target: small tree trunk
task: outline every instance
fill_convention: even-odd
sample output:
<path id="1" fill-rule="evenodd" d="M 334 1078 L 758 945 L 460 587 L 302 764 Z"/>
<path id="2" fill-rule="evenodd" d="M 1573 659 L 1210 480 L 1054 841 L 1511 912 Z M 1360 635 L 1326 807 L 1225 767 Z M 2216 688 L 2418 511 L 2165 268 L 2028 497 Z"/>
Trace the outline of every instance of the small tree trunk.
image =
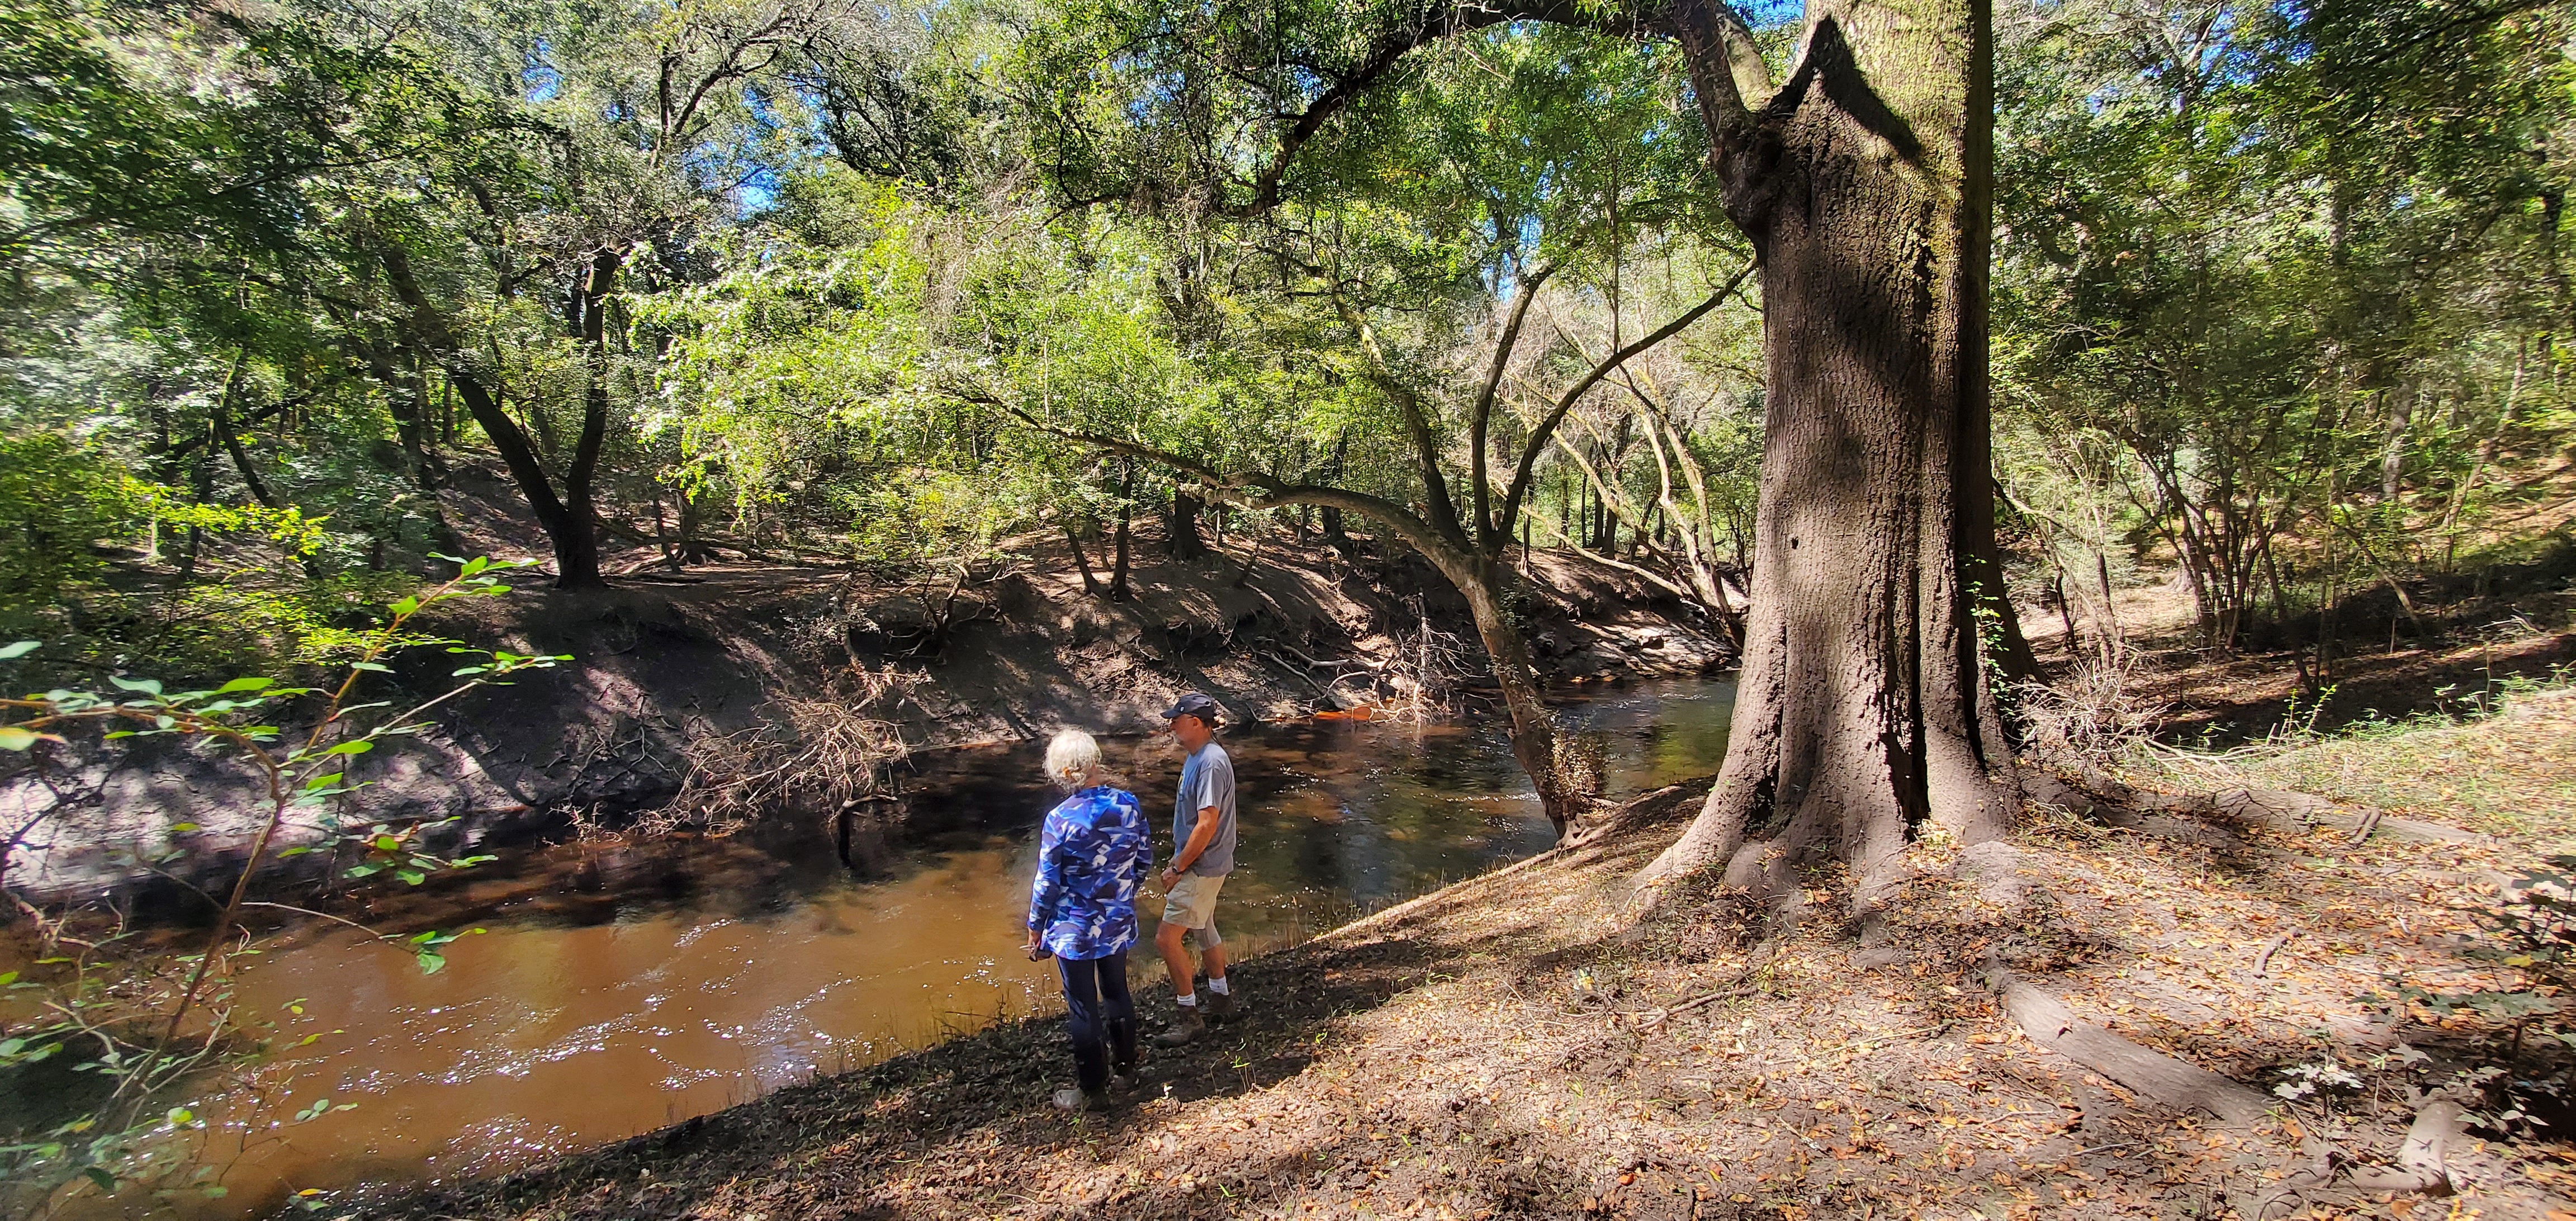
<path id="1" fill-rule="evenodd" d="M 605 586 L 600 567 L 593 490 L 594 476 L 603 446 L 609 407 L 607 383 L 609 368 L 605 326 L 608 295 L 613 291 L 623 258 L 613 250 L 597 250 L 580 289 L 582 302 L 581 335 L 587 358 L 583 427 L 564 477 L 564 511 L 550 531 L 558 561 L 557 588 L 592 588 Z"/>
<path id="2" fill-rule="evenodd" d="M 1136 477 L 1131 461 L 1122 475 L 1120 513 L 1114 536 L 1114 561 L 1108 595 L 1111 601 L 1124 602 L 1130 597 L 1129 583 L 1131 527 Z"/>
<path id="3" fill-rule="evenodd" d="M 1321 506 L 1319 510 L 1320 530 L 1327 544 L 1338 550 L 1347 551 L 1352 543 L 1346 531 L 1342 511 L 1336 506 Z"/>
<path id="4" fill-rule="evenodd" d="M 2069 598 L 2065 588 L 2064 573 L 2061 569 L 2052 573 L 2052 597 L 2059 611 L 2070 656 L 2074 656 L 2079 646 L 2079 636 L 2072 614 Z"/>
<path id="5" fill-rule="evenodd" d="M 2392 513 L 2402 512 L 2400 496 L 2406 453 L 2406 444 L 2417 396 L 2412 386 L 2402 385 L 2387 392 L 2390 405 L 2381 466 L 2381 481 L 2383 504 Z"/>
<path id="6" fill-rule="evenodd" d="M 1069 522 L 1062 526 L 1086 594 L 1097 598 L 1103 593 L 1102 586 L 1095 577 L 1086 555 L 1082 548 L 1078 534 L 1073 525 Z"/>
<path id="7" fill-rule="evenodd" d="M 1195 559 L 1207 552 L 1207 544 L 1199 528 L 1203 503 L 1199 497 L 1185 490 L 1175 489 L 1167 534 L 1167 552 L 1174 560 Z"/>
<path id="8" fill-rule="evenodd" d="M 679 548 L 671 534 L 663 497 L 657 494 L 653 500 L 655 536 L 663 555 L 665 565 L 672 573 L 681 573 L 684 567 Z"/>
<path id="9" fill-rule="evenodd" d="M 209 423 L 210 431 L 226 452 L 244 481 L 246 489 L 254 502 L 265 508 L 276 509 L 281 505 L 261 478 L 241 441 L 229 411 L 238 391 L 246 365 L 246 348 L 237 353 L 226 383 L 211 411 Z"/>
<path id="10" fill-rule="evenodd" d="M 1537 786 L 1543 809 L 1561 838 L 1588 806 L 1587 795 L 1574 791 L 1557 759 L 1557 730 L 1519 624 L 1510 611 L 1507 592 L 1512 570 L 1503 557 L 1426 551 L 1426 556 L 1464 597 L 1504 699 L 1515 758 Z"/>
<path id="11" fill-rule="evenodd" d="M 2527 338 L 2518 345 L 2517 358 L 2509 389 L 2494 429 L 2482 442 L 2466 474 L 2455 487 L 2449 499 L 2438 531 L 2446 541 L 2442 569 L 2446 574 L 2453 571 L 2458 538 L 2456 524 L 2463 507 L 2477 482 L 2497 458 L 2503 437 L 2512 425 L 2524 385 L 2530 345 Z"/>
<path id="12" fill-rule="evenodd" d="M 484 382 L 461 347 L 448 319 L 428 298 L 414 276 L 406 251 L 398 243 L 382 242 L 377 248 L 388 282 L 409 312 L 407 324 L 414 339 L 442 363 L 450 388 L 463 399 L 468 412 L 498 452 L 541 527 L 547 532 L 556 555 L 559 587 L 601 584 L 589 485 L 605 432 L 604 346 L 592 345 L 594 378 L 586 400 L 585 427 L 565 496 L 558 496 L 525 430 L 505 411 L 494 388 Z M 610 278 L 615 272 L 615 256 L 602 252 Z M 590 279 L 600 279 L 600 265 L 595 261 Z M 683 508 L 683 532 L 688 530 L 688 512 Z"/>

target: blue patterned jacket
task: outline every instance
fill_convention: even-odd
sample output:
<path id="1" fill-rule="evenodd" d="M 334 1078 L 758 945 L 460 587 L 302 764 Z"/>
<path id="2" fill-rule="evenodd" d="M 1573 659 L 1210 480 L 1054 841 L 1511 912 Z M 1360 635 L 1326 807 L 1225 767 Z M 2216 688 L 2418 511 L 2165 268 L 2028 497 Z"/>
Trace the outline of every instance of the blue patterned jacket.
<path id="1" fill-rule="evenodd" d="M 1097 959 L 1128 950 L 1137 939 L 1136 892 L 1152 852 L 1149 829 L 1134 794 L 1102 785 L 1076 792 L 1049 812 L 1043 824 L 1040 855 L 1027 927 L 1038 932 L 1042 946 L 1056 957 L 1071 960 Z"/>

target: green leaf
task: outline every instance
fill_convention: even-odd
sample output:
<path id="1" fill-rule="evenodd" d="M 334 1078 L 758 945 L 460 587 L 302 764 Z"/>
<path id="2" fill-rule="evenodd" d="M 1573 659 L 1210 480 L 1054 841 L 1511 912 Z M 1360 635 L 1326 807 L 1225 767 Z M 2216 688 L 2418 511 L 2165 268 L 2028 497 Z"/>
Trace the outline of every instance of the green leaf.
<path id="1" fill-rule="evenodd" d="M 420 604 L 415 597 L 406 596 L 391 604 L 390 609 L 393 614 L 398 617 L 408 616 L 419 610 Z"/>
<path id="2" fill-rule="evenodd" d="M 120 676 L 111 676 L 110 680 L 112 684 L 123 690 L 142 693 L 156 696 L 162 694 L 162 684 L 156 679 L 130 679 Z"/>
<path id="3" fill-rule="evenodd" d="M 392 673 L 390 668 L 379 663 L 364 661 L 350 663 L 350 669 L 360 671 L 378 673 Z"/>
<path id="4" fill-rule="evenodd" d="M 442 970 L 446 964 L 446 959 L 440 954 L 426 950 L 417 952 L 416 956 L 421 972 L 425 975 L 433 975 Z"/>
<path id="5" fill-rule="evenodd" d="M 0 726 L 0 750 L 25 751 L 41 740 L 61 740 L 53 735 L 43 734 L 17 726 Z"/>
<path id="6" fill-rule="evenodd" d="M 374 749 L 374 744 L 370 739 L 360 738 L 339 743 L 324 751 L 323 755 L 353 755 L 365 753 Z"/>
<path id="7" fill-rule="evenodd" d="M 245 677 L 232 680 L 224 684 L 215 691 L 217 695 L 262 691 L 274 685 L 276 679 L 263 677 Z"/>
<path id="8" fill-rule="evenodd" d="M 412 869 L 401 869 L 396 871 L 398 877 L 406 883 L 415 886 L 422 884 L 426 876 L 424 872 Z"/>
<path id="9" fill-rule="evenodd" d="M 118 1181 L 113 1174 L 102 1168 L 93 1166 L 84 1168 L 82 1174 L 103 1191 L 114 1191 Z"/>
<path id="10" fill-rule="evenodd" d="M 40 641 L 18 641 L 5 645 L 0 645 L 0 660 L 12 660 L 22 657 L 40 647 Z"/>
<path id="11" fill-rule="evenodd" d="M 187 833 L 197 831 L 201 829 L 199 824 L 192 822 L 173 823 L 169 829 L 175 833 Z"/>
<path id="12" fill-rule="evenodd" d="M 228 1194 L 228 1188 L 221 1185 L 209 1185 L 202 1189 L 203 1194 L 209 1198 L 221 1199 Z"/>
<path id="13" fill-rule="evenodd" d="M 391 835 L 379 835 L 372 838 L 371 845 L 375 850 L 389 853 L 399 851 L 401 847 L 401 839 Z"/>
<path id="14" fill-rule="evenodd" d="M 460 578 L 471 578 L 486 570 L 491 564 L 489 557 L 477 557 L 463 564 Z M 33 647 L 31 641 L 28 647 Z"/>

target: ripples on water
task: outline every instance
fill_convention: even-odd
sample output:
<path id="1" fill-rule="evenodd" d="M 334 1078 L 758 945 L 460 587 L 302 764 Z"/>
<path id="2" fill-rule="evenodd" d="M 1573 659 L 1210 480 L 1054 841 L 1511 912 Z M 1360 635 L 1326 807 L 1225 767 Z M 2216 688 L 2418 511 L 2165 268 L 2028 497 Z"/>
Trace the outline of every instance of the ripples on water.
<path id="1" fill-rule="evenodd" d="M 200 1108 L 215 1121 L 210 1152 L 231 1194 L 182 1205 L 179 1216 L 232 1217 L 274 1210 L 293 1190 L 492 1174 L 720 1109 L 816 1074 L 863 1065 L 995 1019 L 1054 1007 L 1053 968 L 1019 952 L 1036 825 L 1052 799 L 1036 780 L 1040 743 L 925 753 L 902 824 L 857 846 L 858 869 L 843 868 L 822 828 L 789 825 L 611 853 L 566 846 L 483 866 L 446 888 L 394 896 L 374 920 L 402 927 L 479 925 L 489 931 L 452 944 L 444 972 L 423 977 L 408 957 L 319 922 L 279 938 L 238 986 L 242 1012 L 276 1020 L 275 1047 L 322 1036 L 263 1063 L 245 1089 Z M 1257 952 L 1546 847 L 1553 836 L 1495 718 L 1477 723 L 1417 728 L 1343 721 L 1251 726 L 1225 734 L 1240 781 L 1240 848 L 1219 912 L 1229 943 Z M 1632 793 L 1714 771 L 1722 756 L 1734 687 L 1720 680 L 1648 684 L 1568 705 L 1565 719 L 1605 742 L 1612 794 Z M 1160 738 L 1105 740 L 1107 760 L 1145 800 L 1165 860 L 1178 747 Z M 291 1114 L 322 1096 L 356 1108 L 293 1125 Z"/>

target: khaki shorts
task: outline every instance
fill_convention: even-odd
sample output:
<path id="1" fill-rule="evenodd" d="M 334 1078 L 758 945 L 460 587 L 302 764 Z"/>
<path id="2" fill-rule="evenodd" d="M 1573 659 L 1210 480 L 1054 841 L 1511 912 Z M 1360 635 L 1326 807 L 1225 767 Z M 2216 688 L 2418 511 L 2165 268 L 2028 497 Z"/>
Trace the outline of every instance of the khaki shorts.
<path id="1" fill-rule="evenodd" d="M 1226 875 L 1183 874 L 1167 893 L 1162 919 L 1162 923 L 1178 925 L 1184 929 L 1213 931 L 1213 916 L 1219 893 Z M 1200 938 L 1205 942 L 1214 942 L 1212 935 Z"/>

